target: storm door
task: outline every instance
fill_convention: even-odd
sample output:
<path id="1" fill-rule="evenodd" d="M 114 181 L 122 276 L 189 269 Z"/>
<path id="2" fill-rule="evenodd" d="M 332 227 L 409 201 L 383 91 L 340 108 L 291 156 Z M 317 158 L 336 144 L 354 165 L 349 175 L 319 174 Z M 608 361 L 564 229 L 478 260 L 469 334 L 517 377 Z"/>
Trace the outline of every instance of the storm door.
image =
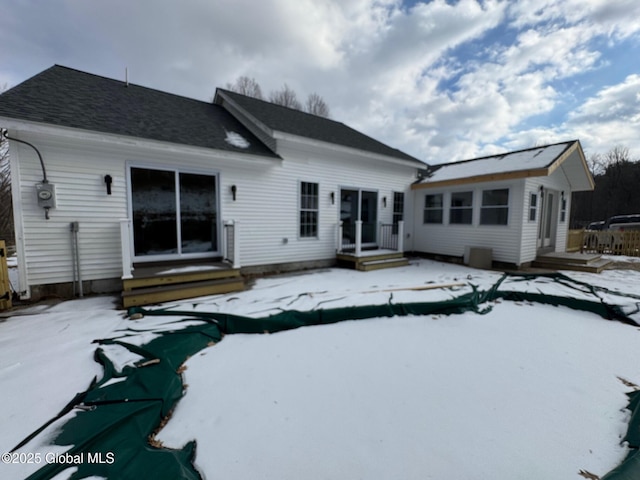
<path id="1" fill-rule="evenodd" d="M 552 250 L 555 243 L 554 241 L 556 233 L 557 213 L 557 205 L 555 192 L 547 190 L 541 194 L 542 202 L 542 215 L 541 213 L 538 234 L 538 248 L 542 250 Z"/>
<path id="2" fill-rule="evenodd" d="M 136 261 L 147 261 L 168 260 L 184 258 L 204 258 L 219 254 L 218 241 L 218 224 L 217 175 L 132 167 L 130 171 L 131 199 L 131 215 L 133 230 L 133 241 L 134 257 Z"/>
<path id="3" fill-rule="evenodd" d="M 362 221 L 362 247 L 370 247 L 376 245 L 377 220 L 377 192 L 358 189 L 341 189 L 340 213 L 340 217 L 343 227 L 343 247 L 354 246 L 356 242 L 355 233 L 355 223 L 358 219 Z"/>

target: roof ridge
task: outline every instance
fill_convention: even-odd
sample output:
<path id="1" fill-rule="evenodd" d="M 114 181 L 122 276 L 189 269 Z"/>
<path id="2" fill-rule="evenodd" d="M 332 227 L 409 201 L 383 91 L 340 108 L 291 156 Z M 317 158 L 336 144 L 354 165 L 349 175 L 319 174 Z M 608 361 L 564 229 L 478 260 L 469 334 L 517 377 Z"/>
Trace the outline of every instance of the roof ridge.
<path id="1" fill-rule="evenodd" d="M 103 75 L 97 74 L 58 64 L 54 64 L 54 65 L 36 75 L 39 75 L 57 67 L 63 69 L 83 75 L 92 77 L 111 82 L 121 84 L 126 88 L 134 87 L 173 97 L 176 97 L 204 104 L 208 104 L 213 103 L 183 95 L 177 94 L 130 82 L 121 80 Z"/>
<path id="2" fill-rule="evenodd" d="M 340 121 L 330 118 L 308 112 L 292 107 L 283 105 L 267 100 L 247 95 L 225 88 L 217 87 L 216 90 L 225 93 L 230 93 L 234 95 L 240 96 L 251 100 L 260 102 L 268 104 L 279 108 L 286 109 L 293 112 L 299 113 L 335 123 L 351 128 L 347 125 Z"/>

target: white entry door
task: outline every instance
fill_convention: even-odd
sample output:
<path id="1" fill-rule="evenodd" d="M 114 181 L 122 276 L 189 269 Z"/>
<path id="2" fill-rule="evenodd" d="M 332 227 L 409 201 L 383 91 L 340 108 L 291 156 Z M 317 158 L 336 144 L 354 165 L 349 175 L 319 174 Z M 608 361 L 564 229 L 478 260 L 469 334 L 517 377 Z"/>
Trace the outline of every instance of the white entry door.
<path id="1" fill-rule="evenodd" d="M 547 250 L 552 249 L 555 245 L 556 228 L 557 224 L 558 197 L 557 192 L 550 190 L 545 190 L 541 196 L 542 201 L 540 221 L 538 228 L 538 239 L 537 243 L 538 249 Z"/>

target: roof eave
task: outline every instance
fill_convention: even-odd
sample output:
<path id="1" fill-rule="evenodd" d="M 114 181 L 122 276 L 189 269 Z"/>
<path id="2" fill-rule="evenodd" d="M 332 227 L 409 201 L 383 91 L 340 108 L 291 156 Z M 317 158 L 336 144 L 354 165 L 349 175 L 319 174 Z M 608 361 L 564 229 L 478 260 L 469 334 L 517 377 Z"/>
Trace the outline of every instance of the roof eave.
<path id="1" fill-rule="evenodd" d="M 505 172 L 497 174 L 489 174 L 430 182 L 428 180 L 418 183 L 412 184 L 411 189 L 415 190 L 442 187 L 457 186 L 480 183 L 519 179 L 534 177 L 542 177 L 550 175 L 549 168 L 540 168 L 538 169 L 533 169 Z"/>
<path id="2" fill-rule="evenodd" d="M 220 154 L 228 158 L 248 160 L 282 161 L 281 157 L 276 154 L 270 156 L 254 153 L 236 152 L 208 147 L 163 141 L 148 138 L 129 136 L 70 127 L 0 116 L 0 124 L 3 128 L 31 133 L 76 140 L 106 143 L 119 145 L 124 147 L 137 146 L 143 148 L 180 151 L 203 155 Z"/>
<path id="3" fill-rule="evenodd" d="M 428 165 L 417 159 L 413 160 L 405 159 L 382 154 L 329 142 L 326 142 L 280 131 L 274 131 L 273 137 L 277 140 L 289 141 L 295 143 L 299 143 L 324 149 L 328 149 L 334 151 L 363 156 L 385 162 L 415 168 L 423 168 Z"/>

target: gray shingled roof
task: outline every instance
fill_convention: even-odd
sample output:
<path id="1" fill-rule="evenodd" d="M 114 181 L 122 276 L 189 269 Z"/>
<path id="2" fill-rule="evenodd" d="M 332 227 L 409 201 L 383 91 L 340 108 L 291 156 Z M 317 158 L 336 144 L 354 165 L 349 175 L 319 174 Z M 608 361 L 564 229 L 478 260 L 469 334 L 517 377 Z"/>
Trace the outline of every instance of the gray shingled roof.
<path id="1" fill-rule="evenodd" d="M 0 116 L 54 125 L 155 140 L 207 148 L 272 157 L 278 157 L 221 106 L 171 94 L 99 76 L 55 65 L 0 95 Z M 249 148 L 238 148 L 225 141 L 227 132 L 236 132 L 250 143 Z"/>
<path id="2" fill-rule="evenodd" d="M 261 122 L 273 131 L 281 132 L 362 150 L 403 160 L 417 163 L 416 167 L 425 166 L 423 162 L 401 151 L 380 142 L 342 123 L 300 111 L 236 93 L 228 90 L 218 89 L 216 93 L 221 93 L 229 98 L 243 110 Z"/>

